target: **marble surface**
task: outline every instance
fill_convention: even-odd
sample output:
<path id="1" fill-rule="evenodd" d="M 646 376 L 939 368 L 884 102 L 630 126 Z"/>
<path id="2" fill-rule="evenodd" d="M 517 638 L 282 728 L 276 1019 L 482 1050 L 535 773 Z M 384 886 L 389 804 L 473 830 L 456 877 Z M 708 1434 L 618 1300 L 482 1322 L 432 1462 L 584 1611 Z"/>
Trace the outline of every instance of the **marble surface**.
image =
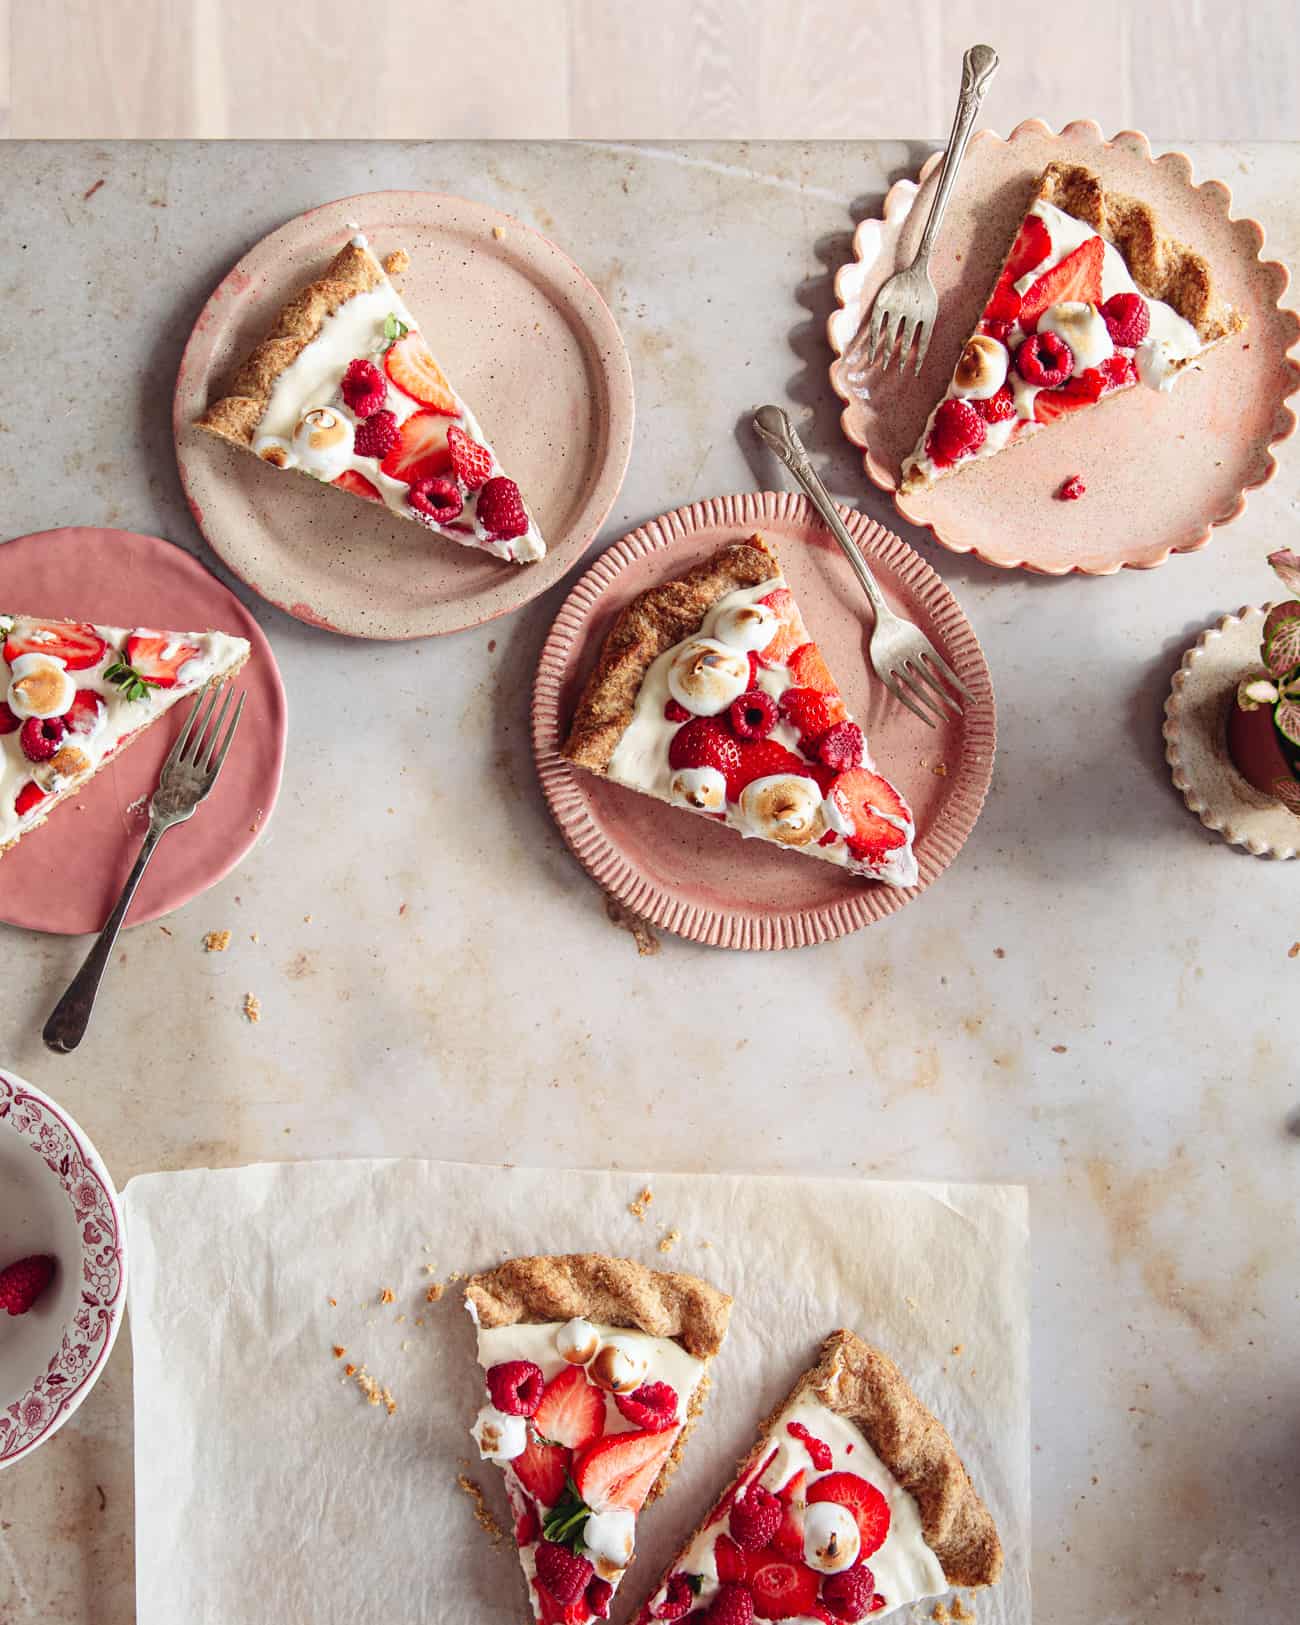
<path id="1" fill-rule="evenodd" d="M 1035 1582 L 1039 1616 L 1056 1624 L 1292 1619 L 1300 1539 L 1296 1396 L 1298 1080 L 1287 1013 L 1297 1009 L 1300 866 L 1269 866 L 1228 848 L 1187 813 L 1162 761 L 1161 705 L 1182 651 L 1220 613 L 1271 594 L 1264 552 L 1295 540 L 1297 460 L 1292 442 L 1277 477 L 1207 549 L 1150 574 L 1056 581 L 1002 573 L 921 544 L 965 605 L 987 649 L 1000 699 L 1001 749 L 989 804 L 961 860 L 915 907 L 846 941 L 779 957 L 728 956 L 663 937 L 644 955 L 563 848 L 533 781 L 526 728 L 528 681 L 562 587 L 511 619 L 439 641 L 384 647 L 341 641 L 252 602 L 279 655 L 291 700 L 291 751 L 275 823 L 236 875 L 166 922 L 127 935 L 93 1034 L 72 1059 L 46 1054 L 38 1030 L 85 944 L 0 930 L 0 1057 L 75 1112 L 122 1183 L 141 1170 L 348 1154 L 1025 1181 L 1031 1189 L 1034 1257 Z M 781 398 L 806 413 L 803 433 L 836 493 L 891 521 L 838 436 L 822 328 L 853 225 L 927 149 L 887 143 L 760 146 L 10 144 L 5 153 L 0 469 L 5 535 L 82 521 L 156 532 L 204 553 L 179 489 L 168 426 L 172 379 L 188 326 L 224 269 L 269 228 L 322 199 L 388 185 L 460 192 L 513 212 L 555 237 L 594 277 L 624 328 L 637 380 L 638 426 L 630 473 L 604 538 L 689 499 L 777 482 L 745 427 L 753 404 Z M 124 1337 L 99 1390 L 47 1448 L 0 1480 L 0 1621 L 124 1625 L 133 1617 L 130 1350 Z M 1193 146 L 1197 176 L 1223 178 L 1284 261 L 1300 255 L 1300 147 Z M 204 932 L 233 930 L 227 954 L 204 955 Z M 241 1019 L 246 991 L 262 1001 L 260 1025 Z"/>

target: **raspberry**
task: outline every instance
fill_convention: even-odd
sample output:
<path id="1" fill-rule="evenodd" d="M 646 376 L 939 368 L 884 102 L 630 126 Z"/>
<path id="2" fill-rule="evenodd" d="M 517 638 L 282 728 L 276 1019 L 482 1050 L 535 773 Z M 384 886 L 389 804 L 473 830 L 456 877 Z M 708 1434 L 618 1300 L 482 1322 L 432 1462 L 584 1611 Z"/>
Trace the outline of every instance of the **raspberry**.
<path id="1" fill-rule="evenodd" d="M 695 1601 L 695 1594 L 685 1574 L 679 1572 L 671 1575 L 667 1583 L 663 1600 L 650 1611 L 654 1619 L 672 1621 L 682 1618 L 691 1612 Z"/>
<path id="2" fill-rule="evenodd" d="M 823 1440 L 812 1434 L 806 1426 L 799 1422 L 792 1422 L 787 1425 L 787 1432 L 804 1444 L 816 1470 L 824 1473 L 830 1471 L 833 1465 L 833 1456 L 830 1446 Z"/>
<path id="3" fill-rule="evenodd" d="M 984 442 L 986 431 L 983 419 L 968 402 L 953 397 L 943 401 L 937 410 L 934 423 L 926 442 L 927 453 L 937 465 L 950 464 L 977 450 Z"/>
<path id="4" fill-rule="evenodd" d="M 985 399 L 974 400 L 970 403 L 987 424 L 1015 419 L 1018 415 L 1011 388 L 1005 383 L 994 395 Z"/>
<path id="5" fill-rule="evenodd" d="M 1025 339 L 1016 352 L 1015 363 L 1020 376 L 1029 384 L 1046 388 L 1057 387 L 1069 378 L 1074 368 L 1074 356 L 1068 345 L 1055 332 L 1036 333 Z"/>
<path id="6" fill-rule="evenodd" d="M 1137 382 L 1137 371 L 1132 361 L 1127 357 L 1117 354 L 1106 359 L 1095 370 L 1101 374 L 1105 390 L 1128 386 Z"/>
<path id="7" fill-rule="evenodd" d="M 750 783 L 762 778 L 778 775 L 814 777 L 806 763 L 773 740 L 746 741 L 739 746 L 740 763 L 734 779 L 728 777 L 728 795 L 738 800 L 741 792 Z"/>
<path id="8" fill-rule="evenodd" d="M 653 1382 L 642 1386 L 631 1394 L 614 1394 L 615 1403 L 620 1413 L 638 1428 L 652 1432 L 661 1432 L 676 1424 L 678 1415 L 678 1394 L 668 1383 Z"/>
<path id="9" fill-rule="evenodd" d="M 529 521 L 518 486 L 507 477 L 499 476 L 488 480 L 481 489 L 478 501 L 478 519 L 486 531 L 495 538 L 507 539 L 524 534 L 529 529 Z"/>
<path id="10" fill-rule="evenodd" d="M 64 721 L 58 717 L 42 719 L 33 717 L 23 723 L 20 734 L 20 745 L 26 757 L 33 762 L 41 762 L 49 760 L 57 753 L 66 731 Z"/>
<path id="11" fill-rule="evenodd" d="M 379 368 L 368 360 L 357 358 L 350 363 L 344 374 L 341 387 L 344 400 L 349 409 L 358 417 L 365 419 L 378 412 L 384 405 L 387 395 L 387 383 Z"/>
<path id="12" fill-rule="evenodd" d="M 756 739 L 766 737 L 771 731 L 777 720 L 777 704 L 770 694 L 760 688 L 752 688 L 734 701 L 729 709 L 729 717 L 733 731 L 741 739 Z"/>
<path id="13" fill-rule="evenodd" d="M 516 1521 L 515 1536 L 517 1547 L 524 1548 L 531 1546 L 540 1536 L 540 1523 L 535 1506 L 530 1501 L 525 1505 L 524 1509 Z"/>
<path id="14" fill-rule="evenodd" d="M 1058 500 L 1067 501 L 1078 500 L 1086 494 L 1086 486 L 1081 476 L 1073 475 L 1066 479 L 1056 493 Z"/>
<path id="15" fill-rule="evenodd" d="M 715 718 L 695 718 L 680 728 L 669 743 L 669 765 L 675 771 L 689 768 L 712 767 L 722 772 L 727 782 L 727 791 L 729 799 L 736 799 L 740 790 L 733 787 L 741 769 L 741 747 L 724 724 Z"/>
<path id="16" fill-rule="evenodd" d="M 1014 323 L 1008 320 L 986 318 L 981 324 L 980 331 L 1004 343 Z"/>
<path id="17" fill-rule="evenodd" d="M 33 1255 L 10 1265 L 0 1272 L 0 1309 L 4 1309 L 10 1316 L 18 1316 L 27 1312 L 49 1285 L 55 1271 L 57 1260 L 51 1255 Z"/>
<path id="18" fill-rule="evenodd" d="M 837 773 L 848 771 L 863 766 L 865 751 L 865 741 L 861 728 L 851 721 L 844 721 L 831 726 L 817 742 L 816 753 L 820 762 Z"/>
<path id="19" fill-rule="evenodd" d="M 783 1519 L 783 1506 L 775 1495 L 760 1486 L 755 1486 L 732 1506 L 729 1519 L 730 1535 L 742 1550 L 752 1552 L 762 1551 L 773 1539 Z"/>
<path id="20" fill-rule="evenodd" d="M 444 523 L 457 517 L 463 510 L 463 499 L 456 481 L 440 476 L 425 476 L 412 481 L 407 494 L 408 504 L 422 517 Z"/>
<path id="21" fill-rule="evenodd" d="M 447 429 L 447 445 L 451 456 L 453 469 L 457 477 L 468 490 L 480 489 L 490 478 L 492 471 L 492 457 L 487 448 L 474 441 L 456 424 Z"/>
<path id="22" fill-rule="evenodd" d="M 865 1617 L 870 1610 L 875 1590 L 874 1578 L 870 1569 L 860 1563 L 827 1578 L 822 1586 L 821 1599 L 826 1609 L 833 1615 L 851 1625 Z"/>
<path id="23" fill-rule="evenodd" d="M 781 697 L 780 705 L 781 713 L 801 734 L 800 746 L 812 750 L 819 738 L 844 717 L 844 707 L 837 697 L 809 687 L 793 687 L 786 690 Z"/>
<path id="24" fill-rule="evenodd" d="M 666 720 L 677 723 L 682 723 L 690 720 L 692 714 L 687 709 L 674 699 L 670 697 L 664 708 L 664 716 Z"/>
<path id="25" fill-rule="evenodd" d="M 1114 295 L 1099 308 L 1113 344 L 1125 348 L 1136 348 L 1147 335 L 1150 327 L 1150 312 L 1145 300 L 1137 293 L 1120 292 Z"/>
<path id="26" fill-rule="evenodd" d="M 5 702 L 0 702 L 0 737 L 18 730 L 21 725 L 20 721 Z"/>
<path id="27" fill-rule="evenodd" d="M 608 1619 L 613 1593 L 612 1584 L 602 1578 L 597 1577 L 592 1580 L 586 1589 L 585 1601 L 592 1614 L 599 1618 Z"/>
<path id="28" fill-rule="evenodd" d="M 538 1546 L 536 1554 L 536 1569 L 538 1578 L 546 1589 L 563 1608 L 575 1602 L 585 1591 L 593 1576 L 593 1566 L 590 1561 L 577 1555 L 565 1546 L 544 1540 Z"/>
<path id="29" fill-rule="evenodd" d="M 397 445 L 399 437 L 399 427 L 395 414 L 389 410 L 382 410 L 374 413 L 356 428 L 354 440 L 354 449 L 357 455 L 382 459 Z"/>
<path id="30" fill-rule="evenodd" d="M 541 1370 L 534 1362 L 521 1360 L 501 1363 L 490 1368 L 486 1374 L 486 1385 L 493 1404 L 501 1412 L 508 1415 L 532 1416 L 540 1405 L 546 1381 Z"/>
<path id="31" fill-rule="evenodd" d="M 744 1585 L 736 1583 L 722 1585 L 704 1615 L 710 1625 L 751 1625 L 755 1612 L 753 1596 Z"/>

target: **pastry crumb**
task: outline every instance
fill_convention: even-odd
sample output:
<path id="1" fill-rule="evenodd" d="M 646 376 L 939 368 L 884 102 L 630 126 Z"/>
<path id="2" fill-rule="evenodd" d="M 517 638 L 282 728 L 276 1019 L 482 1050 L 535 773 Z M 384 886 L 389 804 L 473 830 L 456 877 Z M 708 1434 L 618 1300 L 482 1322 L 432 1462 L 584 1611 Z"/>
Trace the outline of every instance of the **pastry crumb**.
<path id="1" fill-rule="evenodd" d="M 644 1222 L 647 1210 L 653 1201 L 653 1193 L 650 1187 L 645 1186 L 640 1193 L 628 1206 L 628 1212 L 640 1222 Z"/>
<path id="2" fill-rule="evenodd" d="M 904 1298 L 905 1305 L 914 1312 L 919 1309 L 919 1305 L 918 1300 L 910 1296 Z"/>
<path id="3" fill-rule="evenodd" d="M 347 1352 L 345 1346 L 335 1345 L 333 1347 L 333 1353 L 335 1358 L 341 1358 L 345 1356 Z"/>
<path id="4" fill-rule="evenodd" d="M 344 1367 L 345 1374 L 353 1379 L 369 1405 L 376 1407 L 382 1406 L 390 1417 L 397 1410 L 397 1404 L 388 1387 L 379 1383 L 368 1371 L 364 1363 L 359 1366 L 350 1364 Z"/>
<path id="5" fill-rule="evenodd" d="M 410 267 L 410 257 L 406 250 L 399 248 L 386 255 L 382 263 L 386 273 L 391 276 L 403 274 Z"/>
<path id="6" fill-rule="evenodd" d="M 953 1599 L 951 1606 L 951 1620 L 958 1622 L 966 1622 L 975 1620 L 976 1615 L 973 1609 L 967 1609 L 961 1599 L 958 1597 Z"/>
<path id="7" fill-rule="evenodd" d="M 251 1024 L 255 1024 L 261 1021 L 261 1009 L 260 1000 L 251 993 L 246 993 L 243 1002 L 243 1013 L 247 1021 Z"/>
<path id="8" fill-rule="evenodd" d="M 1052 1052 L 1055 1054 L 1063 1054 L 1068 1053 L 1067 1046 L 1060 1044 L 1052 1045 Z"/>
<path id="9" fill-rule="evenodd" d="M 946 1625 L 952 1617 L 947 1606 L 942 1601 L 935 1604 L 930 1617 L 939 1625 Z"/>
<path id="10" fill-rule="evenodd" d="M 444 1295 L 446 1289 L 444 1285 L 434 1282 L 429 1285 L 426 1292 L 426 1301 L 430 1303 L 436 1303 L 440 1301 Z"/>
<path id="11" fill-rule="evenodd" d="M 658 1251 L 665 1254 L 670 1253 L 681 1238 L 681 1231 L 676 1227 L 671 1227 L 661 1238 L 658 1243 Z"/>
<path id="12" fill-rule="evenodd" d="M 313 917 L 310 913 L 303 916 L 303 924 L 311 924 L 313 921 Z"/>
<path id="13" fill-rule="evenodd" d="M 463 1273 L 458 1270 L 454 1270 L 449 1274 L 448 1279 L 449 1283 L 459 1282 L 464 1279 Z"/>
<path id="14" fill-rule="evenodd" d="M 504 1533 L 487 1505 L 482 1488 L 464 1472 L 457 1476 L 458 1487 L 469 1499 L 473 1507 L 475 1520 L 492 1541 L 494 1545 L 498 1545 L 504 1537 Z"/>
<path id="15" fill-rule="evenodd" d="M 328 1297 L 327 1301 L 331 1307 L 337 1307 L 337 1299 L 333 1297 Z"/>
<path id="16" fill-rule="evenodd" d="M 498 224 L 492 227 L 492 236 L 498 241 L 504 240 L 506 236 L 506 229 Z"/>
<path id="17" fill-rule="evenodd" d="M 660 942 L 646 921 L 627 908 L 611 894 L 605 893 L 605 912 L 611 923 L 629 932 L 634 939 L 639 957 L 658 955 L 661 948 Z"/>
<path id="18" fill-rule="evenodd" d="M 392 1304 L 395 1300 L 395 1295 L 390 1287 L 385 1286 L 380 1292 L 378 1301 L 382 1304 Z"/>
<path id="19" fill-rule="evenodd" d="M 993 951 L 995 958 L 1002 959 L 1006 958 L 1006 952 L 1004 948 L 1000 947 L 995 947 Z"/>
<path id="20" fill-rule="evenodd" d="M 1296 941 L 1290 947 L 1287 957 L 1290 959 L 1295 959 L 1300 956 L 1300 941 Z"/>
<path id="21" fill-rule="evenodd" d="M 946 778 L 948 775 L 948 768 L 945 762 L 941 761 L 932 766 L 930 770 L 933 775 Z"/>
<path id="22" fill-rule="evenodd" d="M 232 939 L 232 932 L 228 930 L 206 932 L 203 941 L 204 950 L 208 952 L 223 952 L 228 949 Z"/>
<path id="23" fill-rule="evenodd" d="M 256 932 L 250 933 L 250 941 L 256 944 L 260 942 L 260 935 Z"/>
<path id="24" fill-rule="evenodd" d="M 171 929 L 164 925 L 160 925 L 159 929 L 162 933 L 170 938 L 174 935 Z"/>
<path id="25" fill-rule="evenodd" d="M 958 1343 L 953 1346 L 951 1351 L 954 1356 L 958 1356 L 961 1355 L 964 1349 L 964 1344 Z"/>

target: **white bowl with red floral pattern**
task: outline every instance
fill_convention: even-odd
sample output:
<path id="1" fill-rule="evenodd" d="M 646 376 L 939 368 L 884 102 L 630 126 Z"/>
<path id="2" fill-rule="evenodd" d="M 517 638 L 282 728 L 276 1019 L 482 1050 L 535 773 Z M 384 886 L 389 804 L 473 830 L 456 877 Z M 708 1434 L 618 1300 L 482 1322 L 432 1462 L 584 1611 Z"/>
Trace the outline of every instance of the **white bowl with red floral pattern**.
<path id="1" fill-rule="evenodd" d="M 58 1262 L 52 1282 L 28 1311 L 19 1317 L 0 1312 L 0 1470 L 20 1461 L 56 1432 L 85 1400 L 107 1362 L 124 1314 L 126 1277 L 123 1222 L 113 1183 L 97 1151 L 71 1116 L 43 1092 L 0 1069 L 0 1268 L 34 1254 L 52 1254 Z"/>

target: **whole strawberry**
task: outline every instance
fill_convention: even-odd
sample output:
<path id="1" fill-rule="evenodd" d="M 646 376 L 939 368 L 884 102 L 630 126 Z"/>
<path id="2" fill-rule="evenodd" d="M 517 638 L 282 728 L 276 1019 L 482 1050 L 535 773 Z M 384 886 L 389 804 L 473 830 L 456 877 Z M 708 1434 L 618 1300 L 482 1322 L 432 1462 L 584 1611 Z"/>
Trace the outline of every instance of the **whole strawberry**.
<path id="1" fill-rule="evenodd" d="M 51 1255 L 33 1255 L 10 1265 L 0 1273 L 0 1307 L 12 1317 L 25 1314 L 48 1287 L 55 1272 L 57 1260 Z"/>

